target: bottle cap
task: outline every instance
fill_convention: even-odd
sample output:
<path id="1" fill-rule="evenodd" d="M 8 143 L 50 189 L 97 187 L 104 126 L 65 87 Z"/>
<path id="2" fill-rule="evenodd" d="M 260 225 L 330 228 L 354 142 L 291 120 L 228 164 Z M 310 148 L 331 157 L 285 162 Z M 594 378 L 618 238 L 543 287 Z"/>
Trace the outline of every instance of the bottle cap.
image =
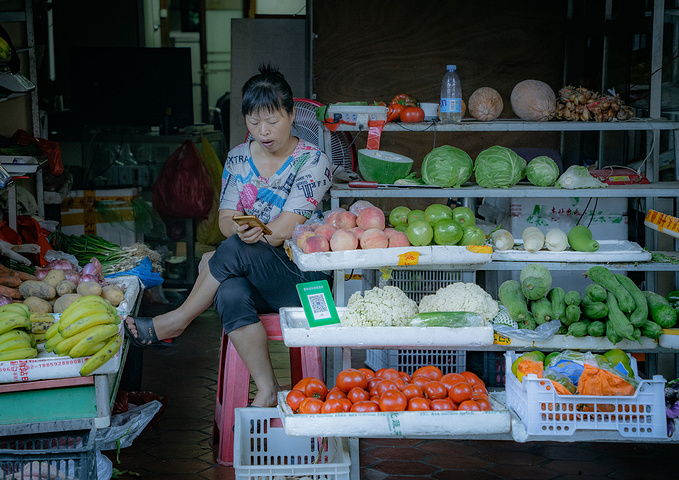
<path id="1" fill-rule="evenodd" d="M 456 71 L 456 65 L 447 65 L 447 71 Z"/>

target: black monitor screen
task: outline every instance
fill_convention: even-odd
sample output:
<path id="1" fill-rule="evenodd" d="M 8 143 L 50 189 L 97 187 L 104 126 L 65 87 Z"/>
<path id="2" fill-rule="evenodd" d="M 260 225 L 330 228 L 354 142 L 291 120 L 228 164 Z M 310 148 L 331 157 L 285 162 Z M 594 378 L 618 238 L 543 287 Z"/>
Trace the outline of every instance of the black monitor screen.
<path id="1" fill-rule="evenodd" d="M 194 124 L 193 107 L 191 57 L 190 48 L 146 48 L 125 47 L 97 48 L 76 48 L 71 55 L 71 108 L 76 124 L 92 126 L 124 126 L 143 127 L 168 125 L 179 128 Z M 169 120 L 166 124 L 166 113 L 170 113 Z"/>

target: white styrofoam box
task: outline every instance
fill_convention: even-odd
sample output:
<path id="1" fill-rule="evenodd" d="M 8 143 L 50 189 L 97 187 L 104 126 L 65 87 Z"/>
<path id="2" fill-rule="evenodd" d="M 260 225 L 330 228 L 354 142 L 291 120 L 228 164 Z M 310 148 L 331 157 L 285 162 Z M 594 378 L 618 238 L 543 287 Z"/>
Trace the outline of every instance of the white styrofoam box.
<path id="1" fill-rule="evenodd" d="M 394 327 L 390 326 L 380 327 L 349 327 L 336 324 L 310 328 L 303 309 L 299 307 L 284 307 L 279 310 L 281 329 L 285 345 L 289 347 L 315 346 L 368 348 L 375 347 L 389 347 L 395 345 L 412 348 L 431 347 L 447 348 L 491 345 L 493 341 L 493 329 L 492 325 L 476 327 Z M 347 307 L 337 307 L 340 318 L 347 311 Z"/>
<path id="2" fill-rule="evenodd" d="M 345 439 L 334 437 L 327 438 L 327 445 L 323 443 L 324 439 L 316 435 L 298 436 L 288 436 L 279 417 L 279 409 L 275 408 L 235 408 L 234 443 L 234 455 L 233 464 L 236 480 L 272 480 L 278 476 L 307 476 L 314 479 L 335 480 L 349 480 L 351 461 Z"/>
<path id="3" fill-rule="evenodd" d="M 0 383 L 11 383 L 63 378 L 79 377 L 81 367 L 90 357 L 71 358 L 66 356 L 59 356 L 55 353 L 45 351 L 44 344 L 37 344 L 38 354 L 36 358 L 0 362 Z M 121 276 L 106 280 L 110 283 L 119 285 L 124 290 L 124 299 L 117 308 L 118 315 L 122 318 L 119 327 L 119 334 L 124 335 L 124 328 L 122 322 L 131 311 L 140 292 L 140 282 L 137 276 Z M 93 375 L 112 374 L 119 372 L 123 353 L 124 341 L 115 356 L 94 372 Z M 54 314 L 56 321 L 60 319 L 61 314 Z"/>
<path id="4" fill-rule="evenodd" d="M 416 350 L 400 349 L 396 350 L 376 349 L 367 349 L 365 363 L 368 367 L 375 371 L 384 368 L 393 368 L 399 371 L 407 372 L 410 376 L 419 368 L 429 365 L 437 366 L 444 374 L 451 373 L 459 373 L 466 370 L 466 351 L 462 350 Z"/>
<path id="5" fill-rule="evenodd" d="M 68 196 L 63 199 L 61 206 L 61 215 L 62 231 L 67 234 L 73 235 L 94 234 L 121 246 L 126 246 L 143 241 L 143 233 L 135 232 L 135 215 L 132 206 L 132 201 L 142 192 L 140 187 L 106 190 L 75 190 L 70 192 Z M 116 221 L 104 218 L 100 212 L 99 207 L 109 210 Z"/>
<path id="6" fill-rule="evenodd" d="M 559 350 L 563 350 L 568 349 L 582 351 L 604 351 L 616 348 L 624 351 L 649 350 L 657 348 L 659 345 L 658 341 L 642 336 L 639 341 L 633 341 L 625 339 L 615 344 L 614 344 L 604 336 L 600 337 L 587 336 L 581 337 L 576 337 L 558 334 L 547 340 L 539 340 L 539 341 L 514 338 L 509 338 L 507 343 L 503 344 L 516 348 Z"/>
<path id="7" fill-rule="evenodd" d="M 438 245 L 417 247 L 411 246 L 361 250 L 363 249 L 331 252 L 320 252 L 304 254 L 301 249 L 290 240 L 286 240 L 285 247 L 289 257 L 303 271 L 318 271 L 359 268 L 372 268 L 406 266 L 416 267 L 433 265 L 437 266 L 451 264 L 458 266 L 481 264 L 491 262 L 491 251 L 481 253 L 473 250 L 480 247 L 450 246 L 442 246 Z"/>
<path id="8" fill-rule="evenodd" d="M 527 227 L 532 226 L 539 227 L 545 234 L 549 228 L 559 228 L 566 233 L 580 220 L 580 224 L 588 226 L 596 240 L 612 239 L 617 240 L 626 240 L 628 236 L 628 207 L 627 198 L 607 198 L 571 197 L 569 198 L 512 198 L 510 202 L 510 216 L 508 221 L 503 221 L 502 226 L 511 232 L 515 238 L 521 238 L 523 230 Z"/>
<path id="9" fill-rule="evenodd" d="M 652 254 L 636 243 L 625 240 L 599 240 L 599 249 L 595 252 L 580 252 L 569 249 L 559 252 L 545 249 L 532 253 L 525 250 L 521 239 L 515 239 L 515 248 L 508 250 L 500 251 L 494 250 L 492 256 L 492 260 L 503 261 L 552 262 L 599 262 L 603 263 L 612 262 L 642 262 L 651 260 Z"/>
<path id="10" fill-rule="evenodd" d="M 659 346 L 664 348 L 668 348 L 679 349 L 679 328 L 671 328 L 669 329 L 663 329 L 663 333 L 658 340 Z"/>
<path id="11" fill-rule="evenodd" d="M 515 412 L 522 421 L 528 435 L 571 436 L 577 431 L 586 431 L 590 433 L 589 439 L 596 440 L 598 431 L 617 431 L 623 438 L 667 438 L 664 392 L 665 380 L 658 374 L 651 380 L 641 380 L 634 395 L 627 396 L 561 395 L 556 393 L 550 381 L 531 374 L 526 375 L 521 383 L 511 371 L 511 365 L 521 354 L 509 350 L 505 355 L 506 375 L 506 405 Z"/>

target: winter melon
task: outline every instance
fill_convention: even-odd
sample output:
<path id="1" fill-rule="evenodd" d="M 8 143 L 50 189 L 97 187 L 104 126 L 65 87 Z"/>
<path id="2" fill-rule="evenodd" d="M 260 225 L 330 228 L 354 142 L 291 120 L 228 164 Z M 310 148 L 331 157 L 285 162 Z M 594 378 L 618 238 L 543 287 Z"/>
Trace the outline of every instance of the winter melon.
<path id="1" fill-rule="evenodd" d="M 413 165 L 413 160 L 408 157 L 394 153 L 380 150 L 362 149 L 358 151 L 358 163 L 359 171 L 364 180 L 369 181 L 375 181 L 381 184 L 393 184 L 396 180 L 404 178 L 410 173 Z"/>

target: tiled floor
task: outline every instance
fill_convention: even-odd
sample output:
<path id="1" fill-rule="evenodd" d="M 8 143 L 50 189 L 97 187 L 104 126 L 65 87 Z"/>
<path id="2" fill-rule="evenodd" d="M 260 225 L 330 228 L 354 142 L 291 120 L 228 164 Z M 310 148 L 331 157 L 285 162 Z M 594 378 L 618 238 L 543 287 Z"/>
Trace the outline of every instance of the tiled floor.
<path id="1" fill-rule="evenodd" d="M 676 464 L 679 446 L 650 444 L 532 442 L 523 444 L 507 441 L 468 441 L 389 439 L 363 439 L 360 443 L 361 480 L 402 480 L 420 478 L 474 480 L 497 479 L 628 479 L 674 479 L 678 477 Z M 142 389 L 167 397 L 167 406 L 158 425 L 147 429 L 134 441 L 133 445 L 120 451 L 118 464 L 115 452 L 106 452 L 116 468 L 124 473 L 118 478 L 129 478 L 133 475 L 146 479 L 234 479 L 235 473 L 232 467 L 219 466 L 215 461 L 210 443 L 213 421 L 220 333 L 219 321 L 214 312 L 208 311 L 197 319 L 172 348 L 148 349 L 144 352 Z M 272 352 L 280 382 L 289 385 L 287 348 L 280 342 L 272 342 Z"/>

